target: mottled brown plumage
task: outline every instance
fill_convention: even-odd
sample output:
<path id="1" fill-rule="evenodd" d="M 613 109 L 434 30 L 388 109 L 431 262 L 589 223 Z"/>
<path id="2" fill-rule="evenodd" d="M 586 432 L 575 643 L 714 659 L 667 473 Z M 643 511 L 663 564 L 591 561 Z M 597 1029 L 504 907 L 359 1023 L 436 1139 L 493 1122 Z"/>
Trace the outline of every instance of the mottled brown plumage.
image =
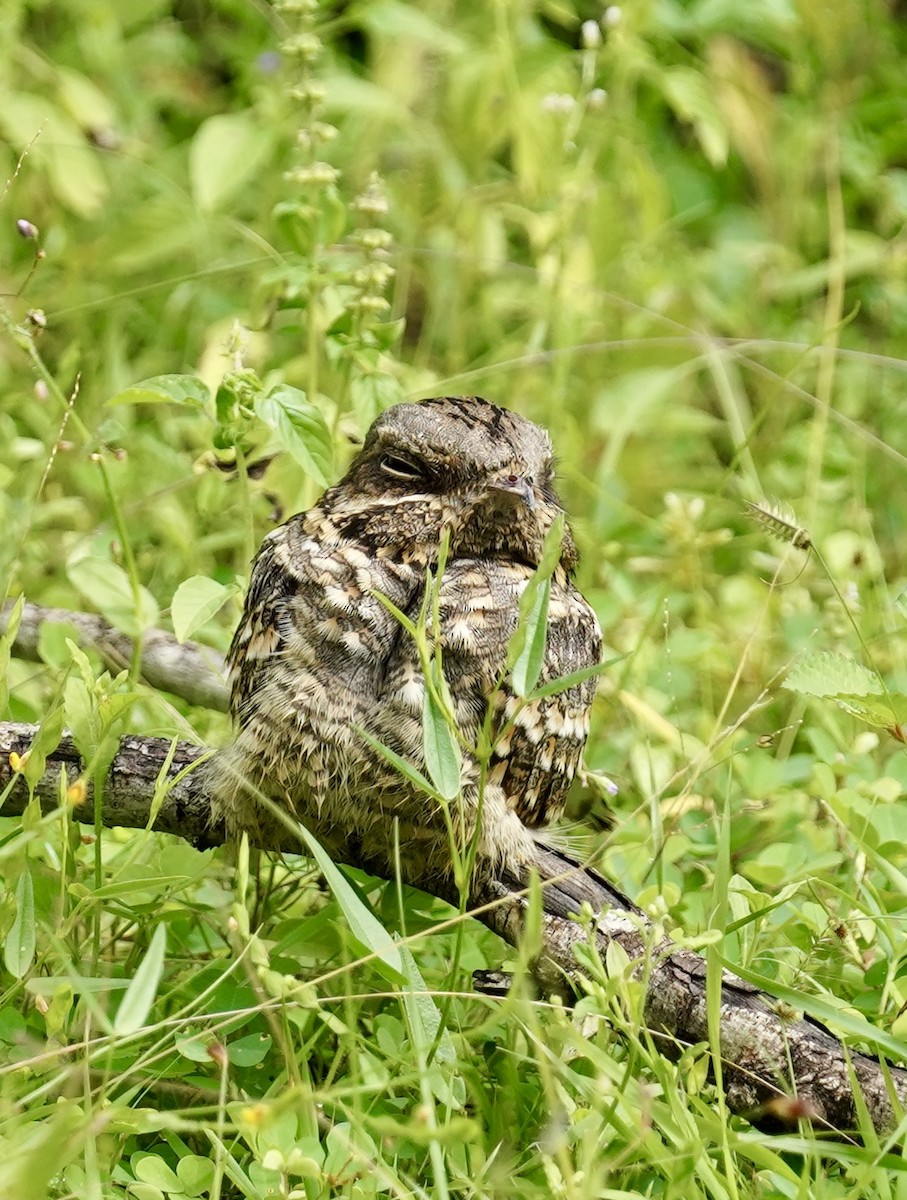
<path id="1" fill-rule="evenodd" d="M 375 593 L 416 621 L 444 529 L 449 531 L 450 551 L 440 588 L 440 633 L 445 675 L 465 744 L 474 746 L 490 702 L 499 735 L 483 787 L 475 756 L 464 754 L 461 797 L 453 803 L 461 838 L 478 834 L 478 870 L 518 869 L 533 856 L 531 831 L 559 817 L 586 740 L 594 682 L 589 679 L 553 696 L 520 704 L 504 677 L 507 646 L 517 623 L 519 599 L 537 564 L 546 532 L 562 511 L 552 484 L 552 444 L 543 429 L 509 411 L 473 397 L 446 397 L 390 408 L 375 421 L 346 476 L 307 512 L 296 515 L 266 537 L 255 562 L 244 612 L 229 655 L 236 742 L 220 762 L 220 812 L 234 832 L 248 828 L 260 843 L 287 843 L 256 795 L 263 794 L 299 817 L 339 858 L 354 857 L 392 875 L 398 864 L 406 881 L 433 886 L 450 871 L 450 838 L 439 803 L 410 784 L 361 735 L 362 728 L 425 773 L 422 743 L 424 684 L 415 643 Z M 577 553 L 568 531 L 552 582 L 542 683 L 598 662 L 601 637 L 594 613 L 569 579 Z"/>

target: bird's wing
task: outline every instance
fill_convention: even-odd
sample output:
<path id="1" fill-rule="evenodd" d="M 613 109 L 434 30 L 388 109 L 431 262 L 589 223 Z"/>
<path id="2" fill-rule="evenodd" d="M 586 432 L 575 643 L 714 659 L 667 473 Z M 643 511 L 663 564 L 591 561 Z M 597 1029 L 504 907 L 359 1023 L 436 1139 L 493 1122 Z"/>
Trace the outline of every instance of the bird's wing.
<path id="1" fill-rule="evenodd" d="M 448 567 L 441 589 L 441 622 L 444 670 L 465 737 L 476 736 L 490 703 L 494 705 L 496 735 L 488 780 L 502 788 L 508 803 L 527 826 L 542 826 L 560 816 L 570 784 L 580 762 L 589 727 L 589 712 L 596 686 L 595 678 L 587 679 L 553 695 L 526 702 L 515 695 L 509 678 L 503 678 L 508 647 L 517 623 L 519 599 L 531 572 L 520 564 L 464 559 Z M 594 612 L 560 569 L 552 581 L 544 659 L 539 686 L 598 663 L 601 652 L 601 636 Z"/>

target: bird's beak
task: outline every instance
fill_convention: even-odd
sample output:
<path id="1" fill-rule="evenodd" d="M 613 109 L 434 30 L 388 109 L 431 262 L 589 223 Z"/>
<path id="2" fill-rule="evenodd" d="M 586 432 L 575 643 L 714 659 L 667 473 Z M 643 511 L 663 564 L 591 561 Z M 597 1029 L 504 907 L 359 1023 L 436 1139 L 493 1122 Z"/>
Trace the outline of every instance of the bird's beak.
<path id="1" fill-rule="evenodd" d="M 531 512 L 536 506 L 536 498 L 531 482 L 525 476 L 514 474 L 501 475 L 489 485 L 489 490 L 496 493 L 501 493 L 505 498 L 522 501 Z"/>

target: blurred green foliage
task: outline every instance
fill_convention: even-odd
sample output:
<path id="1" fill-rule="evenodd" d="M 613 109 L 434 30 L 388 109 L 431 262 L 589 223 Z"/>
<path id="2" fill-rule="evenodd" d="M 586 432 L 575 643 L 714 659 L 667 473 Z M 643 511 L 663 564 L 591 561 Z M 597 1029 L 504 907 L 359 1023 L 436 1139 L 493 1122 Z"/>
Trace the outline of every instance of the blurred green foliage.
<path id="1" fill-rule="evenodd" d="M 551 428 L 583 558 L 579 580 L 599 610 L 611 658 L 595 713 L 587 786 L 576 793 L 577 840 L 653 914 L 694 932 L 736 925 L 720 944 L 727 959 L 904 1035 L 907 761 L 882 699 L 904 695 L 904 339 L 907 332 L 907 101 L 903 12 L 894 0 L 643 1 L 608 8 L 587 0 L 363 0 L 359 3 L 12 0 L 0 12 L 0 181 L 0 567 L 7 596 L 107 613 L 130 632 L 161 622 L 225 650 L 254 546 L 276 519 L 306 506 L 344 467 L 376 411 L 405 397 L 468 391 L 514 407 Z M 803 1139 L 796 1161 L 724 1114 L 700 1046 L 668 1064 L 639 1025 L 639 996 L 614 962 L 572 1012 L 515 994 L 503 1004 L 468 998 L 469 972 L 508 953 L 477 925 L 437 931 L 444 906 L 365 878 L 358 881 L 384 928 L 413 939 L 403 975 L 390 973 L 351 892 L 325 892 L 303 862 L 249 866 L 151 834 L 82 836 L 65 808 L 51 819 L 32 813 L 3 832 L 0 1193 L 20 1197 L 347 1196 L 893 1196 L 904 1187 L 867 1151 Z M 45 750 L 68 723 L 97 773 L 124 730 L 225 742 L 227 720 L 111 675 L 47 630 L 42 665 L 9 663 L 10 717 L 41 724 Z M 778 497 L 813 551 L 770 539 L 743 507 Z M 862 692 L 839 678 L 844 655 L 870 673 Z M 604 772 L 618 783 L 614 825 L 605 828 Z M 788 690 L 780 683 L 803 651 L 830 656 L 802 663 Z"/>

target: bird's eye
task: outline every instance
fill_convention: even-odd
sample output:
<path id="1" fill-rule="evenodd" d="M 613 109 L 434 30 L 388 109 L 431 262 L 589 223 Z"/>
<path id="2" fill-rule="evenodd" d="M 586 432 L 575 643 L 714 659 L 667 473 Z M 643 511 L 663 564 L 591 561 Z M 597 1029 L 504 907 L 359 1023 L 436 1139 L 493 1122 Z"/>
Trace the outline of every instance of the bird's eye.
<path id="1" fill-rule="evenodd" d="M 380 467 L 387 474 L 398 479 L 411 480 L 419 479 L 422 473 L 418 467 L 408 460 L 399 456 L 391 454 L 385 454 L 380 461 Z"/>

